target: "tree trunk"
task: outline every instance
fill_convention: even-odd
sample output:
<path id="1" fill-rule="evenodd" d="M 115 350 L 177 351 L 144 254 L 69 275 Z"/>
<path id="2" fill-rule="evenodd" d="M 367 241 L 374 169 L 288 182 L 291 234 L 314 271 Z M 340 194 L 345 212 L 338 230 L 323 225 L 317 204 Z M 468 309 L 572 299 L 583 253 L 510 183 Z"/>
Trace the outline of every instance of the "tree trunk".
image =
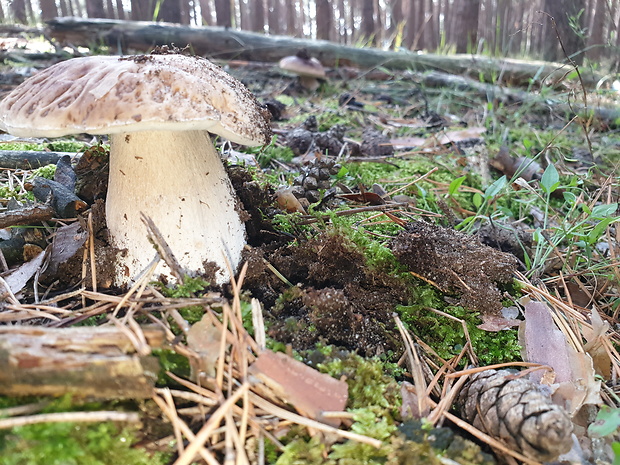
<path id="1" fill-rule="evenodd" d="M 116 17 L 119 19 L 124 20 L 126 17 L 122 0 L 116 0 Z"/>
<path id="2" fill-rule="evenodd" d="M 265 11 L 264 4 L 263 0 L 252 0 L 250 3 L 252 16 L 251 17 L 251 30 L 255 32 L 264 33 L 265 25 Z"/>
<path id="3" fill-rule="evenodd" d="M 200 24 L 209 26 L 213 24 L 212 12 L 210 0 L 199 0 L 200 4 L 201 14 L 201 19 Z M 241 17 L 243 21 L 243 13 Z M 243 4 L 241 1 L 241 8 Z"/>
<path id="4" fill-rule="evenodd" d="M 86 10 L 88 18 L 104 18 L 106 17 L 105 13 L 103 0 L 86 0 Z"/>
<path id="5" fill-rule="evenodd" d="M 17 23 L 27 24 L 28 20 L 26 11 L 26 7 L 25 0 L 13 0 L 10 4 L 11 11 L 14 18 Z"/>
<path id="6" fill-rule="evenodd" d="M 39 2 L 41 13 L 41 20 L 46 21 L 52 19 L 58 16 L 58 11 L 54 0 L 39 0 Z"/>
<path id="7" fill-rule="evenodd" d="M 155 0 L 131 0 L 132 12 L 132 20 L 148 21 L 152 21 L 155 11 Z"/>
<path id="8" fill-rule="evenodd" d="M 160 4 L 157 20 L 165 21 L 165 22 L 181 24 L 181 11 L 180 0 L 163 0 Z"/>
<path id="9" fill-rule="evenodd" d="M 315 0 L 316 10 L 317 35 L 315 36 L 320 40 L 329 40 L 332 33 L 333 23 L 333 14 L 330 0 Z"/>
<path id="10" fill-rule="evenodd" d="M 399 25 L 404 21 L 403 12 L 403 0 L 391 0 L 389 5 L 390 9 L 389 15 L 390 19 L 389 34 L 393 35 L 397 34 Z"/>
<path id="11" fill-rule="evenodd" d="M 582 19 L 580 14 L 581 4 L 581 0 L 545 0 L 545 12 L 553 18 L 552 27 L 547 28 L 544 43 L 546 46 L 543 55 L 546 60 L 551 61 L 565 60 L 567 56 L 580 65 L 583 61 L 583 50 L 585 45 L 583 35 L 581 34 L 583 26 Z M 563 50 L 560 46 L 560 40 L 563 46 Z M 577 28 L 577 33 L 572 29 Z"/>
<path id="12" fill-rule="evenodd" d="M 285 1 L 286 15 L 286 34 L 292 37 L 298 37 L 297 24 L 297 17 L 295 7 L 295 2 L 288 0 L 290 1 Z"/>
<path id="13" fill-rule="evenodd" d="M 606 0 L 595 0 L 596 2 L 591 28 L 590 27 L 591 33 L 588 42 L 589 50 L 587 51 L 587 55 L 590 60 L 597 62 L 599 61 L 604 50 L 604 41 L 603 36 L 607 4 Z"/>
<path id="14" fill-rule="evenodd" d="M 215 0 L 216 24 L 223 27 L 232 27 L 232 16 L 231 5 L 230 0 Z"/>
<path id="15" fill-rule="evenodd" d="M 373 39 L 375 34 L 375 26 L 373 14 L 374 12 L 374 0 L 361 0 L 361 20 L 360 31 L 365 41 L 371 44 L 375 41 Z"/>
<path id="16" fill-rule="evenodd" d="M 268 0 L 267 3 L 268 10 L 267 11 L 267 16 L 268 30 L 269 34 L 277 35 L 282 33 L 281 20 L 281 13 L 279 10 L 279 0 Z"/>
<path id="17" fill-rule="evenodd" d="M 476 51 L 478 38 L 478 24 L 480 5 L 480 0 L 457 0 L 455 11 L 455 26 L 456 48 L 456 53 L 473 53 Z"/>

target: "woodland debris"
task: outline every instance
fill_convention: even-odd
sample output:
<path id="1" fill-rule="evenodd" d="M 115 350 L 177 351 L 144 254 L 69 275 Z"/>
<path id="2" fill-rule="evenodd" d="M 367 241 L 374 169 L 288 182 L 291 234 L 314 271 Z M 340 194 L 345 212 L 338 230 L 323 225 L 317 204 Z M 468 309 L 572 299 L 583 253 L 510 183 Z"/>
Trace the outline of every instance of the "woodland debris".
<path id="1" fill-rule="evenodd" d="M 14 226 L 35 224 L 52 219 L 56 214 L 55 209 L 49 205 L 36 204 L 34 205 L 27 205 L 15 210 L 10 210 L 0 213 L 0 229 L 2 229 Z"/>
<path id="2" fill-rule="evenodd" d="M 82 398 L 112 399 L 151 398 L 159 370 L 157 358 L 144 353 L 138 353 L 126 331 L 110 326 L 93 327 L 87 326 L 62 329 L 30 326 L 0 326 L 0 394 L 15 396 L 38 395 L 60 395 L 69 394 Z M 164 330 L 158 327 L 145 327 L 141 329 L 150 348 L 161 348 L 165 340 Z"/>
<path id="3" fill-rule="evenodd" d="M 75 153 L 61 152 L 33 151 L 0 150 L 0 168 L 15 169 L 34 169 L 48 165 L 57 163 L 63 156 L 68 156 L 75 157 Z"/>
<path id="4" fill-rule="evenodd" d="M 32 190 L 33 194 L 39 201 L 50 204 L 60 218 L 75 218 L 77 214 L 84 211 L 89 207 L 86 203 L 74 194 L 72 190 L 60 183 L 56 181 L 40 177 L 35 177 L 32 182 L 27 184 L 26 188 Z"/>
<path id="5" fill-rule="evenodd" d="M 301 203 L 304 208 L 321 200 L 327 200 L 328 197 L 332 197 L 336 194 L 337 190 L 332 187 L 332 176 L 337 175 L 342 166 L 333 159 L 324 157 L 320 158 L 316 158 L 307 165 L 300 169 L 300 173 L 293 181 L 292 193 Z"/>
<path id="6" fill-rule="evenodd" d="M 529 85 L 533 82 L 561 82 L 573 68 L 566 64 L 504 58 L 500 59 L 471 54 L 449 55 L 418 53 L 406 50 L 386 51 L 375 48 L 347 46 L 320 40 L 308 40 L 261 34 L 229 28 L 203 26 L 195 27 L 159 22 L 128 21 L 105 19 L 88 19 L 73 17 L 62 17 L 47 21 L 47 30 L 49 37 L 63 43 L 88 47 L 94 43 L 107 45 L 124 50 L 131 49 L 145 51 L 152 49 L 154 45 L 168 45 L 172 43 L 182 46 L 189 45 L 197 55 L 253 61 L 276 62 L 288 55 L 294 55 L 299 49 L 304 48 L 324 65 L 329 67 L 350 66 L 366 69 L 380 67 L 391 70 L 448 71 L 456 75 L 471 74 L 487 82 L 496 82 L 498 76 L 513 84 Z M 593 88 L 603 76 L 584 68 L 580 70 L 584 84 Z"/>
<path id="7" fill-rule="evenodd" d="M 502 308 L 501 293 L 497 286 L 511 282 L 518 262 L 515 257 L 482 244 L 474 237 L 457 231 L 421 221 L 413 221 L 405 225 L 405 230 L 392 240 L 390 247 L 398 260 L 407 266 L 412 273 L 420 277 L 444 292 L 452 292 L 460 295 L 458 303 L 463 306 L 489 313 L 497 313 Z"/>
<path id="8" fill-rule="evenodd" d="M 567 413 L 560 407 L 553 403 L 549 395 L 538 385 L 524 378 L 520 378 L 507 370 L 488 370 L 474 374 L 465 384 L 459 394 L 457 404 L 463 418 L 480 430 L 497 439 L 503 440 L 511 448 L 531 458 L 542 462 L 551 461 L 570 450 L 573 444 L 572 437 L 573 426 Z"/>
<path id="9" fill-rule="evenodd" d="M 273 391 L 276 395 L 292 405 L 301 414 L 336 427 L 340 424 L 340 420 L 331 418 L 323 417 L 323 411 L 343 411 L 346 405 L 348 394 L 348 386 L 346 382 L 337 380 L 310 367 L 282 353 L 276 353 L 265 349 L 249 368 L 249 373 L 258 379 Z"/>
<path id="10" fill-rule="evenodd" d="M 374 157 L 390 156 L 394 156 L 394 148 L 391 143 L 389 138 L 379 131 L 378 131 L 371 127 L 367 127 L 363 132 L 363 139 L 360 148 L 361 154 Z"/>

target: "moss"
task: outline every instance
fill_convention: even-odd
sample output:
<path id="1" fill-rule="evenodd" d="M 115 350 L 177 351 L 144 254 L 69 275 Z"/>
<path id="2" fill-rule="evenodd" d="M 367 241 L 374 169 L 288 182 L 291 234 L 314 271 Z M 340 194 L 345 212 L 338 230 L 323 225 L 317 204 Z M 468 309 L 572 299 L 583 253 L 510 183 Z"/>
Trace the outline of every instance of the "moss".
<path id="1" fill-rule="evenodd" d="M 166 372 L 170 372 L 182 377 L 189 378 L 190 374 L 190 367 L 188 358 L 175 352 L 175 351 L 168 349 L 154 349 L 153 354 L 159 361 L 161 369 L 158 376 L 157 385 L 162 386 L 170 386 L 171 383 L 176 385 L 166 374 Z"/>
<path id="2" fill-rule="evenodd" d="M 390 423 L 399 415 L 398 410 L 401 403 L 399 388 L 393 376 L 401 371 L 395 364 L 385 362 L 376 358 L 366 359 L 356 354 L 333 355 L 329 354 L 326 362 L 317 365 L 320 371 L 329 374 L 336 379 L 344 376 L 349 388 L 349 408 L 354 409 L 369 409 L 365 412 L 371 412 L 375 415 L 380 413 L 387 418 L 391 418 Z M 328 352 L 325 347 L 323 353 Z"/>
<path id="3" fill-rule="evenodd" d="M 140 435 L 140 430 L 136 427 L 111 422 L 85 423 L 59 422 L 61 423 L 46 423 L 24 426 L 0 431 L 0 464 L 7 465 L 104 465 L 114 464 L 135 465 L 150 465 L 165 464 L 171 458 L 169 454 L 158 453 L 150 454 L 142 449 L 133 447 Z M 78 405 L 73 402 L 68 395 L 54 400 L 44 409 L 44 413 L 60 412 L 76 410 L 85 411 L 108 409 L 109 407 L 94 403 Z M 33 399 L 19 399 L 0 397 L 0 406 L 5 407 L 33 401 Z"/>
<path id="4" fill-rule="evenodd" d="M 136 465 L 150 465 L 165 464 L 169 459 L 169 454 L 158 453 L 150 454 L 141 449 L 131 447 L 136 441 L 136 430 L 128 427 L 123 428 L 111 422 L 92 424 L 68 423 L 52 423 L 33 425 L 15 428 L 5 431 L 0 431 L 0 453 L 3 465 L 106 465 L 113 464 Z"/>
<path id="5" fill-rule="evenodd" d="M 459 322 L 443 317 L 420 306 L 402 306 L 397 310 L 405 323 L 423 340 L 432 347 L 443 359 L 449 359 L 459 354 L 466 342 L 462 326 Z M 455 306 L 448 306 L 442 310 L 466 322 L 474 351 L 478 358 L 481 366 L 498 363 L 520 360 L 520 352 L 521 348 L 518 342 L 517 329 L 497 332 L 489 332 L 476 328 L 481 323 L 478 313 Z"/>
<path id="6" fill-rule="evenodd" d="M 50 165 L 43 166 L 34 170 L 29 178 L 41 177 L 47 179 L 53 179 L 56 171 L 56 164 L 48 164 Z"/>
<path id="7" fill-rule="evenodd" d="M 47 150 L 57 152 L 61 152 L 76 153 L 84 150 L 86 144 L 82 142 L 69 140 L 60 140 L 52 142 L 46 143 L 25 142 L 3 143 L 0 147 L 3 150 L 30 151 L 45 151 Z"/>
<path id="8" fill-rule="evenodd" d="M 182 285 L 177 284 L 171 287 L 167 287 L 158 282 L 154 283 L 165 296 L 171 298 L 187 298 L 195 296 L 198 293 L 204 290 L 209 286 L 209 282 L 199 277 L 192 277 L 186 276 L 184 279 L 184 284 Z"/>

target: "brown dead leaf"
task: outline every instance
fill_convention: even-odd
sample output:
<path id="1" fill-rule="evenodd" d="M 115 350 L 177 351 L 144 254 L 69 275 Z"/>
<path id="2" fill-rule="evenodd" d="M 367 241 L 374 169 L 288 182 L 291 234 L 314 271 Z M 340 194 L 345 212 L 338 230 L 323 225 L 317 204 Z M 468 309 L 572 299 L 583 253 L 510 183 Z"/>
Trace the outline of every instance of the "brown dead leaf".
<path id="1" fill-rule="evenodd" d="M 606 380 L 610 379 L 612 362 L 607 351 L 606 352 L 604 342 L 607 337 L 606 334 L 611 325 L 603 320 L 597 310 L 593 308 L 591 315 L 592 331 L 585 327 L 583 331 L 587 342 L 584 346 L 585 351 L 591 356 L 596 374 L 602 376 Z"/>
<path id="2" fill-rule="evenodd" d="M 485 331 L 492 332 L 497 332 L 510 329 L 514 327 L 518 327 L 522 322 L 521 320 L 510 318 L 493 314 L 481 314 L 481 319 L 483 323 L 477 326 L 477 328 Z"/>
<path id="3" fill-rule="evenodd" d="M 187 333 L 186 339 L 189 347 L 199 356 L 199 360 L 194 360 L 190 359 L 190 363 L 192 371 L 192 378 L 196 380 L 201 371 L 209 376 L 215 376 L 215 367 L 219 356 L 222 333 L 220 329 L 215 326 L 209 314 L 205 314 L 200 321 L 193 324 Z"/>
<path id="4" fill-rule="evenodd" d="M 486 133 L 486 127 L 472 127 L 463 130 L 459 130 L 447 131 L 443 134 L 437 139 L 440 144 L 445 145 L 469 139 L 477 138 Z"/>
<path id="5" fill-rule="evenodd" d="M 337 380 L 310 367 L 282 353 L 275 353 L 265 349 L 249 368 L 249 373 L 264 383 L 285 401 L 295 407 L 301 414 L 333 426 L 337 426 L 341 423 L 339 419 L 323 417 L 322 413 L 326 411 L 341 411 L 345 408 L 348 396 L 348 387 L 345 381 Z"/>
<path id="6" fill-rule="evenodd" d="M 601 403 L 600 392 L 601 382 L 595 379 L 595 372 L 592 359 L 588 353 L 577 352 L 568 342 L 563 332 L 557 328 L 552 318 L 551 311 L 547 305 L 541 302 L 530 301 L 525 306 L 525 321 L 519 331 L 519 338 L 524 348 L 523 357 L 525 361 L 551 366 L 555 373 L 555 381 L 558 385 L 553 395 L 554 402 L 564 407 L 573 418 L 585 405 L 597 405 Z M 542 372 L 534 371 L 529 377 L 534 381 L 540 382 Z"/>

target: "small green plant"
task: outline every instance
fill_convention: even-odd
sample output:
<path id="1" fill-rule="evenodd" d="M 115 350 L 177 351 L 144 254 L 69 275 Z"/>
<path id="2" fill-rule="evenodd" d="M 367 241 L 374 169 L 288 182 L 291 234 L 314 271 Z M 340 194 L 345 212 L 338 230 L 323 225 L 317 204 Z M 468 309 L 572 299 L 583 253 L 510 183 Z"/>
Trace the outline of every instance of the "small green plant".
<path id="1" fill-rule="evenodd" d="M 597 416 L 596 421 L 589 426 L 588 432 L 591 436 L 600 438 L 605 437 L 613 437 L 613 441 L 611 445 L 614 455 L 613 465 L 620 465 L 620 445 L 618 433 L 620 428 L 620 409 L 616 408 L 611 408 L 607 406 L 602 406 Z"/>

